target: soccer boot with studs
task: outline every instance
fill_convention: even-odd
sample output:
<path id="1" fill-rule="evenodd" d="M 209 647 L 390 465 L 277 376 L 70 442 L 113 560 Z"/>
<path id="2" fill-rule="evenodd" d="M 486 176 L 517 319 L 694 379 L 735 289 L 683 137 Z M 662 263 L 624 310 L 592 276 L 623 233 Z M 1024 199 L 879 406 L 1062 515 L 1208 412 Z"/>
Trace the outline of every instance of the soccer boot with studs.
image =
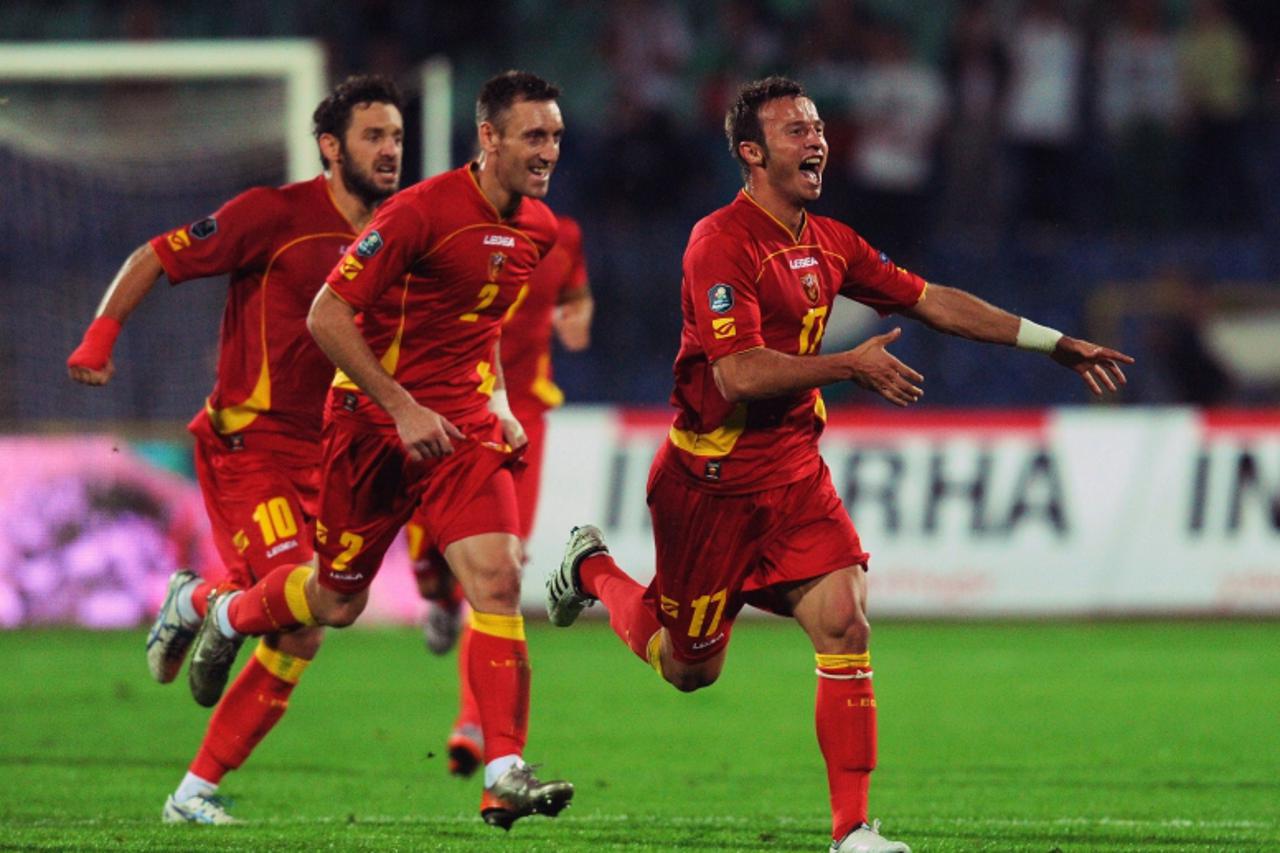
<path id="1" fill-rule="evenodd" d="M 579 568 L 583 560 L 595 554 L 608 553 L 601 531 L 593 525 L 581 525 L 573 528 L 560 566 L 547 577 L 546 588 L 548 615 L 551 623 L 559 627 L 571 626 L 585 608 L 595 603 L 596 599 L 582 591 Z"/>

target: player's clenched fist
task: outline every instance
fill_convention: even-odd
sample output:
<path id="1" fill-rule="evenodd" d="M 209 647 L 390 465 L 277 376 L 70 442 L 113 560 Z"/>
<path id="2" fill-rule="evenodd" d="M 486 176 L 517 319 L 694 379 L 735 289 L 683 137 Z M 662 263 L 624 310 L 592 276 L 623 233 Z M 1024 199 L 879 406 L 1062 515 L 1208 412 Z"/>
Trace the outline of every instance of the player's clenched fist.
<path id="1" fill-rule="evenodd" d="M 463 439 L 463 435 L 450 421 L 432 410 L 421 406 L 413 406 L 404 414 L 396 418 L 397 432 L 409 456 L 415 460 L 419 460 L 444 456 L 453 452 L 453 441 Z"/>
<path id="2" fill-rule="evenodd" d="M 889 332 L 873 337 L 849 352 L 854 372 L 852 380 L 861 387 L 875 392 L 896 405 L 904 407 L 919 400 L 924 393 L 915 383 L 923 382 L 923 376 L 888 352 L 886 347 L 901 336 L 901 328 L 896 328 Z"/>
<path id="3" fill-rule="evenodd" d="M 115 341 L 121 329 L 121 323 L 113 318 L 105 316 L 100 316 L 94 320 L 86 331 L 80 344 L 69 357 L 67 363 L 70 378 L 83 384 L 99 386 L 107 384 L 114 372 L 114 365 L 111 359 L 111 352 Z"/>

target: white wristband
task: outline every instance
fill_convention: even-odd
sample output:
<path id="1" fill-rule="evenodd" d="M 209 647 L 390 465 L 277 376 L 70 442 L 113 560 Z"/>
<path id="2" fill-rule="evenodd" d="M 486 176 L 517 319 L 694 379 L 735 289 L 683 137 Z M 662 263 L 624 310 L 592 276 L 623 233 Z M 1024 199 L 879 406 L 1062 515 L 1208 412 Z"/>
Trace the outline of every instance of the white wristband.
<path id="1" fill-rule="evenodd" d="M 505 389 L 497 389 L 493 391 L 488 404 L 489 411 L 494 414 L 500 419 L 514 419 L 513 413 L 510 407 L 507 392 Z"/>
<path id="2" fill-rule="evenodd" d="M 1063 336 L 1062 332 L 1035 323 L 1025 318 L 1021 318 L 1015 344 L 1018 348 L 1052 354 L 1058 342 Z"/>

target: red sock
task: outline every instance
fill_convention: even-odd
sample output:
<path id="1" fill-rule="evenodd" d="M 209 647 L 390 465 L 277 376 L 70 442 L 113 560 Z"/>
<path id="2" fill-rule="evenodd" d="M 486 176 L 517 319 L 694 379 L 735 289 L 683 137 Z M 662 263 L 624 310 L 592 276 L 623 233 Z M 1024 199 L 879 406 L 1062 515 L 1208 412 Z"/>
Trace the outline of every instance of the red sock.
<path id="1" fill-rule="evenodd" d="M 306 565 L 280 567 L 231 600 L 228 609 L 228 620 L 235 631 L 245 635 L 261 635 L 316 624 L 306 600 L 304 586 L 313 569 Z"/>
<path id="2" fill-rule="evenodd" d="M 192 589 L 192 605 L 199 619 L 203 620 L 207 611 L 207 600 L 209 595 L 218 585 L 207 580 L 202 580 Z"/>
<path id="3" fill-rule="evenodd" d="M 475 695 L 472 689 L 469 675 L 470 649 L 472 633 L 471 624 L 464 624 L 461 630 L 458 647 L 459 705 L 459 712 L 454 725 L 455 731 L 466 725 L 480 725 L 481 719 Z"/>
<path id="4" fill-rule="evenodd" d="M 484 762 L 506 755 L 522 755 L 527 737 L 531 677 L 522 617 L 518 614 L 510 616 L 472 611 L 470 624 L 471 630 L 466 652 L 467 677 L 473 690 L 484 739 Z"/>
<path id="5" fill-rule="evenodd" d="M 203 742 L 188 770 L 208 782 L 219 783 L 226 772 L 240 767 L 257 745 L 275 725 L 287 709 L 289 697 L 309 660 L 294 657 L 260 644 L 252 657 L 225 693 L 211 718 Z"/>
<path id="6" fill-rule="evenodd" d="M 620 569 L 611 556 L 605 552 L 587 557 L 579 566 L 579 578 L 583 591 L 603 602 L 609 613 L 611 628 L 633 652 L 643 660 L 649 663 L 648 642 L 661 627 L 656 617 L 643 599 L 645 588 Z"/>
<path id="7" fill-rule="evenodd" d="M 833 824 L 833 838 L 837 840 L 867 820 L 870 774 L 877 762 L 876 705 L 872 687 L 869 652 L 864 654 L 816 655 L 818 680 L 815 717 L 818 740 L 827 768 Z"/>

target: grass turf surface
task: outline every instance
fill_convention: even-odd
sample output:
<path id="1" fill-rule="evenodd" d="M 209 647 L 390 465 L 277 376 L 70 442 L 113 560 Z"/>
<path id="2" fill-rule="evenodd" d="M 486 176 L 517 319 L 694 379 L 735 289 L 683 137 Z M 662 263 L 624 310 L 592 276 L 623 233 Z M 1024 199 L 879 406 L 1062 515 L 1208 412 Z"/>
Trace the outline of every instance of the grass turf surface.
<path id="1" fill-rule="evenodd" d="M 812 729 L 812 652 L 795 626 L 773 618 L 739 623 L 724 675 L 716 686 L 692 695 L 678 694 L 632 657 L 599 621 L 560 631 L 535 621 L 529 627 L 535 686 L 528 758 L 577 785 L 576 803 L 556 820 L 529 817 L 504 834 L 478 820 L 479 782 L 448 778 L 442 745 L 455 708 L 454 658 L 430 658 L 414 630 L 333 631 L 293 699 L 289 713 L 243 768 L 222 785 L 245 827 L 162 826 L 158 814 L 203 735 L 207 714 L 190 700 L 183 676 L 167 688 L 149 682 L 142 654 L 144 633 L 0 632 L 5 684 L 0 697 L 0 849 L 477 850 L 519 851 L 678 850 L 824 851 L 829 828 L 824 772 Z M 877 624 L 873 646 L 880 720 L 880 766 L 873 778 L 871 814 L 885 818 L 884 833 L 921 851 L 1280 850 L 1280 623 L 1160 623 Z"/>

